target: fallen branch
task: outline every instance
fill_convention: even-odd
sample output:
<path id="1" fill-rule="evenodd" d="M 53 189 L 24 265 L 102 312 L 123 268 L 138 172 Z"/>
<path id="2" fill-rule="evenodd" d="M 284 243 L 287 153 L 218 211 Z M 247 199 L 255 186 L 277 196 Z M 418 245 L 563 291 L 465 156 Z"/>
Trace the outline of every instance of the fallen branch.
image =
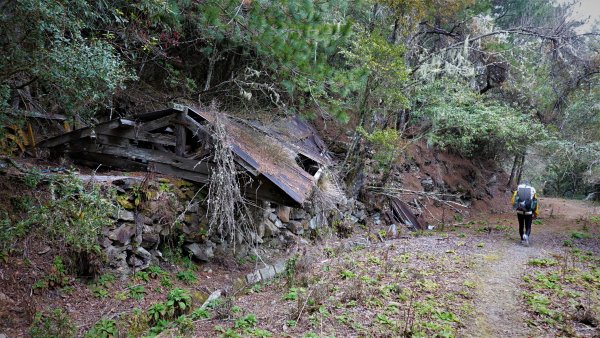
<path id="1" fill-rule="evenodd" d="M 448 194 L 428 192 L 417 191 L 399 188 L 386 188 L 373 186 L 369 186 L 366 188 L 377 194 L 396 198 L 400 195 L 418 195 L 423 196 L 429 199 L 442 203 L 446 205 L 454 211 L 459 213 L 462 215 L 464 212 L 456 207 L 464 208 L 468 208 L 468 206 L 457 202 L 445 200 L 439 197 L 450 196 L 456 198 L 461 198 L 457 195 L 453 194 Z"/>

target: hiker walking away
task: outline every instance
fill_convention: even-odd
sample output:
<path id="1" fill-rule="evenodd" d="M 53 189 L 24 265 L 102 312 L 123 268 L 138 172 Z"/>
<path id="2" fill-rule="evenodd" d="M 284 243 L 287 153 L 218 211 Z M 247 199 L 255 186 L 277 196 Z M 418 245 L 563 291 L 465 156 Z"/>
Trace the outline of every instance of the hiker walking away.
<path id="1" fill-rule="evenodd" d="M 513 208 L 517 211 L 517 215 L 519 224 L 519 232 L 522 244 L 529 245 L 529 241 L 531 230 L 532 220 L 538 217 L 538 205 L 536 192 L 535 188 L 526 183 L 518 185 L 517 189 L 513 194 L 512 200 Z"/>

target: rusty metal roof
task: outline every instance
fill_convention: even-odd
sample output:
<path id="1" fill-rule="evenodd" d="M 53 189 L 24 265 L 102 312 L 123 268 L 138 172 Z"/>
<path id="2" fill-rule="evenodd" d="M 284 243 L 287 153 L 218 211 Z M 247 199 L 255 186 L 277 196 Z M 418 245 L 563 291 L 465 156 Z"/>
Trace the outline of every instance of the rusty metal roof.
<path id="1" fill-rule="evenodd" d="M 231 118 L 223 114 L 219 114 L 227 132 L 233 153 L 253 168 L 258 174 L 263 176 L 285 192 L 290 197 L 299 204 L 302 204 L 309 198 L 315 184 L 315 178 L 297 163 L 296 157 L 301 154 L 322 165 L 330 164 L 325 145 L 316 132 L 309 124 L 297 117 L 292 117 L 281 120 L 268 127 L 257 122 Z M 216 113 L 212 113 L 193 107 L 188 107 L 190 112 L 210 123 L 214 123 Z"/>
<path id="2" fill-rule="evenodd" d="M 246 171 L 253 182 L 246 188 L 246 192 L 254 195 L 261 199 L 269 199 L 276 203 L 300 206 L 304 204 L 311 195 L 316 182 L 314 177 L 308 170 L 305 164 L 308 158 L 314 175 L 315 166 L 332 164 L 325 145 L 311 125 L 298 117 L 288 117 L 267 125 L 257 122 L 232 117 L 222 113 L 211 112 L 192 106 L 177 106 L 175 108 L 146 113 L 134 116 L 132 120 L 118 119 L 102 123 L 96 126 L 84 128 L 43 141 L 38 146 L 52 148 L 56 151 L 67 152 L 84 163 L 96 162 L 115 167 L 122 163 L 125 169 L 141 166 L 150 170 L 202 182 L 208 181 L 212 163 L 204 163 L 199 168 L 193 154 L 178 156 L 170 151 L 172 146 L 179 146 L 174 135 L 165 126 L 184 125 L 194 137 L 192 147 L 202 144 L 201 136 L 197 134 L 198 130 L 210 134 L 212 126 L 218 118 L 227 132 L 227 140 L 235 157 L 235 161 Z M 174 117 L 187 110 L 187 124 L 175 121 Z M 145 144 L 154 144 L 144 148 Z"/>

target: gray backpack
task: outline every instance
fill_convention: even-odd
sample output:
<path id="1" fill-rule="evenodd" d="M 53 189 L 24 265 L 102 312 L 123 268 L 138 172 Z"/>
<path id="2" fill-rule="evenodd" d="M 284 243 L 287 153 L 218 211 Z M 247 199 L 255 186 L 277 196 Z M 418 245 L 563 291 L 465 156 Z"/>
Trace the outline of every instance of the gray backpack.
<path id="1" fill-rule="evenodd" d="M 529 186 L 525 186 L 523 187 L 519 187 L 517 192 L 517 196 L 518 200 L 517 210 L 521 211 L 525 211 L 527 212 L 532 211 L 532 188 Z"/>

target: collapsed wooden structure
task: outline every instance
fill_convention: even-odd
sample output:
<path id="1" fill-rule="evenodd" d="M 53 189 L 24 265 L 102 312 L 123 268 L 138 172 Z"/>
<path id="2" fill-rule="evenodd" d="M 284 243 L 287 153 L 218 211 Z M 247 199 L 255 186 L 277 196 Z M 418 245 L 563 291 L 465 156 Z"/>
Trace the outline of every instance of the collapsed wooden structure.
<path id="1" fill-rule="evenodd" d="M 67 155 L 79 163 L 92 166 L 101 165 L 131 171 L 148 171 L 173 176 L 200 183 L 208 183 L 215 164 L 211 159 L 212 131 L 216 122 L 221 123 L 225 129 L 229 145 L 240 172 L 245 173 L 239 175 L 245 195 L 249 198 L 271 201 L 288 206 L 303 206 L 310 196 L 315 185 L 320 167 L 329 165 L 330 161 L 325 144 L 309 124 L 297 117 L 291 117 L 278 121 L 267 127 L 257 122 L 235 119 L 223 114 L 205 111 L 191 106 L 177 105 L 173 108 L 137 115 L 130 119 L 120 118 L 77 130 L 42 141 L 36 146 L 48 148 L 54 154 Z"/>

